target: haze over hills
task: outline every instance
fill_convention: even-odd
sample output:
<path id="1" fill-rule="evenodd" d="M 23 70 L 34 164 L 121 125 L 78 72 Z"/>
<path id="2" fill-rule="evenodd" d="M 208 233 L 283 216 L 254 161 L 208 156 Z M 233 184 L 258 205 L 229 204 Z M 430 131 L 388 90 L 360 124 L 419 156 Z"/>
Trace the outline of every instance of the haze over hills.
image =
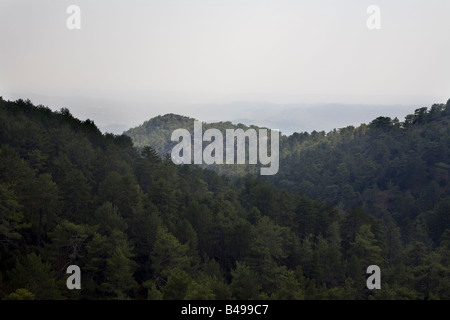
<path id="1" fill-rule="evenodd" d="M 444 300 L 450 300 L 450 165 L 450 41 L 445 40 L 450 29 L 450 1 L 305 1 L 241 0 L 147 1 L 73 1 L 0 0 L 0 271 L 0 300 L 114 299 L 161 300 L 226 300 Z M 177 142 L 169 141 L 174 130 L 184 128 L 193 131 L 194 118 L 203 122 L 203 129 L 272 128 L 282 131 L 276 175 L 260 175 L 259 164 L 179 165 L 182 161 L 166 156 Z M 79 266 L 83 290 L 68 290 L 67 266 Z M 372 290 L 367 282 L 367 267 L 375 265 L 381 269 L 381 290 Z M 220 145 L 220 134 L 215 130 L 214 142 L 204 141 L 203 146 Z M 172 311 L 180 315 L 179 307 L 162 310 L 169 319 Z M 147 314 L 151 317 L 159 313 L 149 307 Z M 14 317 L 21 308 L 13 305 Z M 190 138 L 183 130 L 183 143 Z"/>
<path id="2" fill-rule="evenodd" d="M 360 103 L 337 103 L 333 101 L 353 100 L 347 97 L 315 97 L 301 96 L 291 98 L 295 101 L 308 101 L 304 103 L 282 103 L 248 100 L 237 100 L 233 102 L 201 103 L 194 103 L 188 102 L 199 98 L 194 95 L 185 95 L 175 98 L 149 93 L 143 99 L 131 98 L 125 98 L 120 95 L 109 95 L 106 99 L 91 95 L 71 96 L 50 96 L 39 94 L 24 94 L 10 93 L 2 96 L 13 100 L 26 96 L 36 104 L 41 104 L 49 107 L 53 110 L 58 110 L 63 107 L 69 108 L 74 115 L 81 119 L 93 119 L 101 131 L 118 134 L 142 124 L 143 120 L 169 113 L 173 113 L 195 118 L 201 121 L 210 122 L 230 121 L 236 124 L 240 123 L 278 129 L 287 136 L 295 132 L 328 131 L 350 125 L 358 126 L 362 123 L 367 123 L 381 115 L 402 120 L 408 113 L 417 108 L 428 106 L 436 101 L 431 97 L 415 97 L 418 103 L 412 105 L 413 97 L 396 97 L 386 98 L 382 101 L 391 101 L 395 103 L 378 103 L 380 98 L 367 97 L 366 101 L 376 101 L 370 104 Z M 214 99 L 205 94 L 205 100 Z M 364 97 L 355 100 L 362 101 Z M 326 101 L 321 103 L 316 101 Z"/>
<path id="3" fill-rule="evenodd" d="M 151 147 L 136 148 L 127 135 L 102 134 L 92 121 L 76 119 L 67 108 L 55 112 L 26 100 L 7 101 L 0 98 L 0 299 L 220 299 L 450 299 L 450 125 L 450 102 L 416 110 L 402 122 L 386 117 L 378 117 L 368 124 L 329 132 L 296 133 L 281 138 L 279 174 L 265 177 L 238 172 L 241 176 L 234 179 L 197 166 L 175 165 L 169 158 L 160 158 Z M 154 129 L 150 137 L 165 143 L 164 134 L 172 128 L 190 124 L 193 119 L 170 114 L 149 120 L 141 129 Z M 66 290 L 65 267 L 77 264 L 83 271 L 83 291 Z M 382 271 L 382 290 L 367 290 L 366 271 L 368 265 L 378 265 Z M 233 125 L 222 121 L 222 129 Z"/>
<path id="4" fill-rule="evenodd" d="M 243 102 L 245 101 L 226 104 L 210 104 L 194 105 L 188 109 L 184 115 L 191 116 L 206 122 L 211 122 L 230 121 L 234 123 L 242 123 L 248 125 L 255 125 L 275 129 L 279 129 L 284 135 L 290 135 L 295 132 L 329 131 L 351 125 L 357 126 L 363 123 L 367 123 L 381 115 L 402 120 L 408 113 L 417 108 L 427 106 L 426 104 L 412 105 L 380 105 L 358 104 L 323 103 L 311 103 L 281 104 L 265 102 Z"/>

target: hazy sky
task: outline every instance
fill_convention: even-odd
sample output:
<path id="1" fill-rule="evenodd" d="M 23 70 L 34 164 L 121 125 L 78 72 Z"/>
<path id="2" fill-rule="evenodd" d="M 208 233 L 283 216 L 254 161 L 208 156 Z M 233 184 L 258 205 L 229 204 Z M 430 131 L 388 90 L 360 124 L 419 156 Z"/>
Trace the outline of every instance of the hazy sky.
<path id="1" fill-rule="evenodd" d="M 128 123 L 140 118 L 168 112 L 199 103 L 229 103 L 235 101 L 266 101 L 277 103 L 321 102 L 402 104 L 444 102 L 450 97 L 450 0 L 304 0 L 157 0 L 153 1 L 71 0 L 0 0 L 0 95 L 7 97 L 15 94 L 55 98 L 55 103 L 67 101 L 91 101 L 91 106 L 70 106 L 76 116 L 94 117 L 95 122 Z M 81 30 L 68 30 L 66 8 L 73 3 L 81 8 Z M 367 6 L 374 4 L 381 8 L 381 30 L 367 30 Z M 109 119 L 95 119 L 100 108 Z"/>

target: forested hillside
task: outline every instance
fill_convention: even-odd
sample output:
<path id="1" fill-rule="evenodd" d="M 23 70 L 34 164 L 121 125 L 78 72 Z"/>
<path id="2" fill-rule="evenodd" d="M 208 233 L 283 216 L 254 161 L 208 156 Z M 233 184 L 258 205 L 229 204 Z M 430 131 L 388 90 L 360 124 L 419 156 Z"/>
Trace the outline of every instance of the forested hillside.
<path id="1" fill-rule="evenodd" d="M 360 205 L 367 212 L 378 218 L 393 219 L 402 231 L 402 238 L 407 242 L 419 240 L 430 246 L 438 245 L 444 231 L 450 227 L 450 100 L 445 104 L 434 104 L 430 109 L 424 108 L 416 109 L 414 113 L 406 116 L 404 122 L 386 117 L 379 117 L 367 125 L 363 124 L 356 128 L 351 126 L 330 132 L 295 133 L 283 141 L 279 173 L 271 180 L 278 186 L 295 192 L 299 192 L 315 199 L 321 199 L 346 211 Z M 416 235 L 418 229 L 423 230 L 421 236 Z"/>
<path id="2" fill-rule="evenodd" d="M 168 114 L 156 117 L 144 122 L 142 125 L 128 130 L 122 134 L 131 137 L 135 147 L 141 149 L 146 146 L 149 146 L 156 151 L 159 156 L 164 157 L 171 154 L 172 149 L 179 141 L 171 141 L 171 136 L 173 131 L 180 128 L 187 129 L 191 135 L 191 144 L 193 149 L 194 141 L 194 122 L 196 119 L 184 116 L 173 114 Z M 208 165 L 208 169 L 214 170 L 216 173 L 227 175 L 231 177 L 243 176 L 247 174 L 257 174 L 259 171 L 259 165 L 219 165 L 214 164 Z M 228 121 L 226 122 L 202 123 L 203 132 L 209 129 L 216 129 L 220 130 L 223 136 L 223 145 L 226 146 L 226 129 L 241 129 L 245 131 L 249 129 L 254 129 L 258 132 L 260 128 L 256 126 L 247 126 L 243 124 L 234 124 Z M 206 147 L 209 143 L 203 141 L 203 147 Z M 207 168 L 206 164 L 201 165 L 201 168 Z M 246 147 L 248 151 L 248 142 L 246 139 Z M 224 157 L 223 163 L 225 163 L 225 152 Z M 270 141 L 270 133 L 269 135 L 269 143 Z"/>
<path id="3" fill-rule="evenodd" d="M 344 129 L 331 134 L 317 133 L 292 135 L 281 140 L 290 144 L 289 152 L 283 151 L 280 172 L 269 182 L 257 175 L 247 175 L 233 179 L 196 166 L 178 166 L 149 147 L 135 148 L 129 137 L 101 133 L 92 121 L 79 121 L 65 108 L 58 112 L 21 100 L 11 102 L 0 99 L 0 299 L 372 299 L 450 299 L 450 202 L 447 196 L 448 142 L 447 107 L 441 106 L 434 120 L 432 111 L 414 115 L 410 122 L 400 123 L 380 118 L 365 127 Z M 363 183 L 378 188 L 377 192 L 366 192 L 381 199 L 370 207 L 368 200 L 349 193 L 353 200 L 332 199 L 318 192 L 322 186 L 337 185 L 337 190 L 345 190 L 347 184 L 362 197 Z M 366 267 L 379 264 L 382 274 L 382 290 L 366 289 Z M 66 268 L 75 264 L 82 269 L 81 290 L 68 290 Z M 387 190 L 398 192 L 394 205 L 415 207 L 396 212 L 389 207 L 379 214 L 374 208 L 391 203 L 381 193 Z M 435 181 L 437 193 L 415 198 L 427 185 Z M 405 160 L 408 154 L 415 160 L 414 151 L 422 156 L 424 168 Z M 390 162 L 397 163 L 399 171 L 388 171 Z M 420 208 L 415 204 L 426 199 L 429 203 Z M 414 200 L 402 197 L 406 189 Z M 358 149 L 357 138 L 367 143 Z M 351 156 L 361 161 L 344 163 Z M 326 161 L 340 161 L 325 168 Z M 302 187 L 302 181 L 307 181 L 314 186 Z M 369 154 L 375 158 L 365 166 Z M 412 140 L 401 149 L 407 137 Z M 339 154 L 336 149 L 348 146 Z M 389 150 L 399 148 L 393 156 Z M 313 158 L 306 166 L 309 153 Z M 338 206 L 326 204 L 321 198 Z"/>
<path id="4" fill-rule="evenodd" d="M 278 187 L 292 192 L 304 194 L 313 199 L 320 199 L 347 212 L 357 206 L 363 207 L 364 211 L 380 219 L 394 220 L 401 230 L 402 239 L 408 243 L 418 238 L 428 246 L 437 245 L 443 232 L 450 227 L 450 217 L 439 208 L 450 206 L 450 126 L 450 100 L 445 104 L 436 104 L 428 108 L 416 109 L 413 114 L 407 115 L 404 121 L 381 116 L 367 124 L 363 124 L 358 127 L 350 126 L 328 132 L 295 133 L 290 136 L 280 136 L 280 170 L 276 175 L 265 178 Z M 169 153 L 176 142 L 170 142 L 170 133 L 177 128 L 187 128 L 192 132 L 194 119 L 171 114 L 154 118 L 135 128 L 124 133 L 130 136 L 139 148 L 146 144 L 156 148 L 162 154 Z M 218 165 L 211 165 L 207 167 L 232 177 L 241 176 L 247 173 L 258 174 L 257 168 L 253 165 L 228 166 Z M 241 124 L 235 125 L 229 122 L 204 124 L 205 128 L 216 128 L 225 133 L 225 129 L 249 129 Z M 416 235 L 416 229 L 423 230 L 420 237 Z"/>

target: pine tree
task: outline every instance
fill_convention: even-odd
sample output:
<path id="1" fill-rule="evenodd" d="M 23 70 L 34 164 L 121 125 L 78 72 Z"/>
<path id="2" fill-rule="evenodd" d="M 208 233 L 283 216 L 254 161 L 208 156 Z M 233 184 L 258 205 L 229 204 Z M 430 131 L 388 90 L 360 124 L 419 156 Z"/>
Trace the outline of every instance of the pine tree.
<path id="1" fill-rule="evenodd" d="M 156 277 L 160 276 L 167 278 L 172 269 L 177 269 L 175 268 L 185 271 L 189 271 L 191 267 L 191 258 L 188 254 L 189 250 L 188 244 L 182 245 L 165 227 L 159 227 L 156 234 L 155 244 L 150 256 L 152 263 L 152 268 Z"/>
<path id="2" fill-rule="evenodd" d="M 256 299 L 260 293 L 261 287 L 257 274 L 251 270 L 249 266 L 244 263 L 236 262 L 236 268 L 231 271 L 232 279 L 230 286 L 233 296 L 237 299 L 241 300 Z"/>
<path id="3" fill-rule="evenodd" d="M 21 289 L 25 289 L 33 294 L 36 300 L 46 300 L 61 299 L 62 297 L 59 291 L 55 280 L 56 276 L 56 272 L 54 272 L 49 264 L 42 261 L 40 256 L 34 253 L 30 253 L 22 258 L 8 274 L 8 278 L 10 279 L 10 285 L 13 290 Z"/>
<path id="4" fill-rule="evenodd" d="M 120 247 L 117 247 L 110 257 L 106 261 L 106 268 L 105 272 L 107 281 L 102 284 L 102 288 L 108 293 L 114 294 L 117 299 L 124 299 L 131 296 L 133 294 L 132 289 L 136 287 L 137 283 L 134 279 L 133 274 L 136 267 L 135 263 L 130 258 L 125 249 L 125 253 Z"/>

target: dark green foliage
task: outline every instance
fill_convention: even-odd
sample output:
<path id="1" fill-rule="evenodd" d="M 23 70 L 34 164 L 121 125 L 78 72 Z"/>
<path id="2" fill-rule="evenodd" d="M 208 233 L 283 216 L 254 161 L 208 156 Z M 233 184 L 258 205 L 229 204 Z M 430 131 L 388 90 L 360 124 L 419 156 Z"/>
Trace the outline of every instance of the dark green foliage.
<path id="1" fill-rule="evenodd" d="M 55 275 L 51 268 L 50 264 L 42 262 L 41 257 L 33 253 L 23 256 L 21 260 L 17 262 L 15 267 L 8 272 L 8 278 L 11 279 L 11 287 L 18 289 L 25 289 L 33 294 L 35 299 L 44 300 L 57 299 L 61 299 L 61 296 L 56 284 Z"/>
<path id="2" fill-rule="evenodd" d="M 367 125 L 362 124 L 359 128 L 349 127 L 335 130 L 323 135 L 303 133 L 294 134 L 281 140 L 280 150 L 281 156 L 279 173 L 270 179 L 276 186 L 300 192 L 312 198 L 321 200 L 348 211 L 357 206 L 363 207 L 366 212 L 380 219 L 386 213 L 395 220 L 395 224 L 401 229 L 403 240 L 407 240 L 406 220 L 415 221 L 421 213 L 436 210 L 435 206 L 443 198 L 450 195 L 448 186 L 450 166 L 450 136 L 448 107 L 443 104 L 435 104 L 430 109 L 422 108 L 415 110 L 414 114 L 408 115 L 403 122 L 387 117 L 379 117 Z M 436 245 L 439 234 L 433 240 Z M 432 223 L 432 218 L 426 221 Z"/>
<path id="3" fill-rule="evenodd" d="M 147 140 L 135 141 L 139 149 L 135 149 L 129 137 L 101 133 L 91 120 L 81 121 L 73 117 L 66 108 L 58 112 L 20 100 L 11 103 L 0 98 L 0 299 L 443 299 L 450 299 L 449 155 L 450 135 L 448 128 L 449 105 L 433 105 L 430 110 L 418 109 L 402 123 L 395 119 L 380 117 L 368 124 L 329 132 L 297 133 L 281 139 L 281 167 L 277 176 L 264 178 L 244 173 L 256 173 L 255 167 L 239 166 L 218 166 L 214 170 L 231 175 L 233 179 L 196 166 L 176 166 L 163 154 L 170 150 L 170 133 L 183 126 L 193 132 L 193 119 L 172 115 L 156 118 L 128 133 L 136 138 L 147 134 Z M 382 289 L 375 292 L 366 288 L 366 269 L 369 264 L 378 264 L 382 271 Z M 81 291 L 70 291 L 65 287 L 67 265 L 77 264 L 82 270 Z M 233 128 L 231 123 L 204 125 L 220 129 Z"/>

